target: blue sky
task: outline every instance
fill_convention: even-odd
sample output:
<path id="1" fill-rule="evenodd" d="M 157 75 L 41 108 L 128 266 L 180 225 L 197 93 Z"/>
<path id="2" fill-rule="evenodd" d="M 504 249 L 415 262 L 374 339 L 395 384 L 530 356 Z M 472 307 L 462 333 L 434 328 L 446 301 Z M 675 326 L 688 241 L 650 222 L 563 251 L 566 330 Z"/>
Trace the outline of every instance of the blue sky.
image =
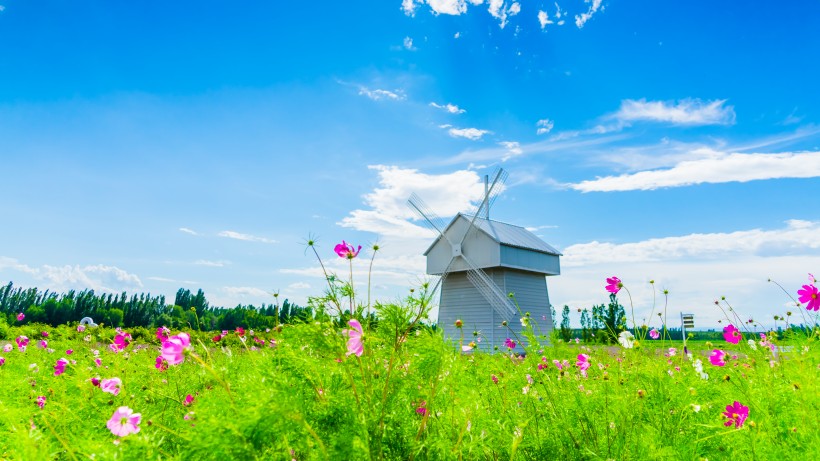
<path id="1" fill-rule="evenodd" d="M 639 317 L 652 306 L 650 279 L 670 291 L 670 312 L 692 311 L 705 327 L 721 318 L 712 301 L 724 294 L 737 310 L 766 324 L 786 310 L 789 299 L 766 279 L 773 277 L 794 293 L 818 267 L 820 223 L 816 198 L 820 183 L 820 63 L 812 57 L 820 46 L 818 2 L 793 2 L 774 9 L 769 4 L 722 2 L 496 1 L 462 0 L 251 3 L 205 2 L 78 3 L 0 0 L 0 208 L 0 281 L 60 290 L 71 288 L 174 294 L 178 288 L 203 288 L 214 305 L 269 302 L 272 290 L 300 303 L 323 289 L 318 266 L 301 242 L 312 232 L 331 269 L 347 272 L 331 249 L 341 239 L 366 246 L 378 241 L 382 248 L 374 263 L 374 295 L 389 299 L 404 293 L 424 276 L 423 251 L 432 239 L 403 204 L 413 191 L 445 217 L 469 209 L 482 192 L 481 177 L 499 165 L 511 173 L 507 186 L 493 208 L 493 218 L 527 227 L 564 253 L 562 276 L 548 279 L 552 304 L 585 307 L 605 301 L 604 277 L 618 274 L 631 289 Z M 358 260 L 354 280 L 364 281 L 368 263 Z"/>

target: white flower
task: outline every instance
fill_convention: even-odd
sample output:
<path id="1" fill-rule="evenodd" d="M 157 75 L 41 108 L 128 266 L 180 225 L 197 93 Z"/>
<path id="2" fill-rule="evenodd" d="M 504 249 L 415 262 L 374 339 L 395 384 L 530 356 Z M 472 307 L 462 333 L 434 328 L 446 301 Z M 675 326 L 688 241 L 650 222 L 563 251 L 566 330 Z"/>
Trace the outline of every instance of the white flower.
<path id="1" fill-rule="evenodd" d="M 700 411 L 701 410 L 701 406 L 696 404 L 691 404 L 691 406 L 694 412 L 696 413 Z"/>
<path id="2" fill-rule="evenodd" d="M 631 332 L 625 330 L 620 333 L 618 338 L 618 342 L 625 348 L 632 348 L 634 344 L 634 337 Z"/>
<path id="3" fill-rule="evenodd" d="M 523 317 L 519 319 L 522 326 L 523 327 L 527 327 L 529 324 L 529 318 L 527 317 Z"/>
<path id="4" fill-rule="evenodd" d="M 747 341 L 750 348 L 754 350 L 757 350 L 757 346 L 754 339 L 750 339 Z"/>

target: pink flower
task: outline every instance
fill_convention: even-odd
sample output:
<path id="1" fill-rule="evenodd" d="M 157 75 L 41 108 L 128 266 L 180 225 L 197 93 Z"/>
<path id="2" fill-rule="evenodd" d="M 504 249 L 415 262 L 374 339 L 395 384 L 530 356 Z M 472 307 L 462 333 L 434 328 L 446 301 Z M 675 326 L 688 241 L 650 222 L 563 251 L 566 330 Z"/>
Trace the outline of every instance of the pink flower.
<path id="1" fill-rule="evenodd" d="M 190 346 L 190 336 L 186 333 L 180 333 L 170 337 L 162 343 L 161 357 L 171 365 L 177 365 L 184 361 L 184 351 Z"/>
<path id="2" fill-rule="evenodd" d="M 820 293 L 818 293 L 818 288 L 813 285 L 803 285 L 801 290 L 798 290 L 799 300 L 800 303 L 807 303 L 806 310 L 812 311 L 816 311 L 820 310 Z"/>
<path id="3" fill-rule="evenodd" d="M 102 359 L 96 358 L 94 361 L 97 367 L 100 367 L 102 363 L 101 360 Z"/>
<path id="4" fill-rule="evenodd" d="M 46 331 L 42 331 L 41 333 L 42 337 L 47 338 L 49 335 L 50 334 Z"/>
<path id="5" fill-rule="evenodd" d="M 582 376 L 587 377 L 587 370 L 590 366 L 589 360 L 589 356 L 585 354 L 580 354 L 577 356 L 577 360 L 576 364 L 579 368 Z"/>
<path id="6" fill-rule="evenodd" d="M 191 394 L 187 394 L 183 402 L 184 407 L 185 406 L 188 406 L 192 404 L 194 400 L 194 398 Z"/>
<path id="7" fill-rule="evenodd" d="M 45 396 L 38 396 L 36 400 L 36 404 L 42 409 L 45 405 L 47 400 Z"/>
<path id="8" fill-rule="evenodd" d="M 734 344 L 738 344 L 742 337 L 742 336 L 738 329 L 734 325 L 730 324 L 723 328 L 724 334 L 724 339 L 728 342 Z"/>
<path id="9" fill-rule="evenodd" d="M 48 343 L 46 340 L 42 340 L 38 342 L 38 347 L 44 349 L 45 349 L 48 347 Z"/>
<path id="10" fill-rule="evenodd" d="M 0 366 L 3 366 L 5 363 L 6 359 L 4 357 L 0 357 Z"/>
<path id="11" fill-rule="evenodd" d="M 54 367 L 54 376 L 58 376 L 64 373 L 66 365 L 69 363 L 67 359 L 63 358 L 59 358 L 61 359 L 58 359 Z"/>
<path id="12" fill-rule="evenodd" d="M 224 335 L 218 334 L 212 338 L 213 343 L 214 342 L 218 342 L 222 340 Z"/>
<path id="13" fill-rule="evenodd" d="M 363 339 L 362 341 L 363 332 L 362 327 L 358 320 L 354 319 L 350 319 L 347 324 L 352 328 L 349 330 L 345 330 L 342 332 L 347 334 L 349 338 L 346 345 L 348 350 L 347 355 L 355 354 L 357 356 L 361 356 L 363 353 Z"/>
<path id="14" fill-rule="evenodd" d="M 70 355 L 73 354 L 74 351 L 72 349 L 68 349 L 67 351 L 66 349 L 66 355 Z"/>
<path id="15" fill-rule="evenodd" d="M 157 339 L 161 342 L 163 342 L 167 340 L 169 335 L 170 335 L 170 329 L 164 326 L 157 328 L 156 335 Z"/>
<path id="16" fill-rule="evenodd" d="M 427 413 L 426 405 L 426 401 L 422 400 L 419 404 L 419 405 L 416 409 L 416 413 L 424 417 Z"/>
<path id="17" fill-rule="evenodd" d="M 354 250 L 352 245 L 348 244 L 343 240 L 342 243 L 338 244 L 334 247 L 334 250 L 337 255 L 342 258 L 351 259 L 357 257 L 362 247 L 359 244 L 358 249 Z"/>
<path id="18" fill-rule="evenodd" d="M 510 338 L 506 338 L 504 344 L 508 349 L 513 349 L 516 347 L 516 343 L 512 340 Z"/>
<path id="19" fill-rule="evenodd" d="M 5 344 L 3 348 L 3 352 L 7 353 L 12 351 L 13 347 L 11 344 Z"/>
<path id="20" fill-rule="evenodd" d="M 245 333 L 245 332 L 244 328 L 240 327 L 237 327 L 235 331 L 238 336 L 243 337 L 244 337 Z"/>
<path id="21" fill-rule="evenodd" d="M 104 392 L 110 393 L 114 395 L 118 395 L 120 391 L 120 387 L 122 383 L 120 378 L 115 377 L 108 379 L 103 379 L 100 384 L 100 389 Z"/>
<path id="22" fill-rule="evenodd" d="M 86 326 L 81 324 L 77 326 L 77 332 L 84 332 L 86 328 Z"/>
<path id="23" fill-rule="evenodd" d="M 727 419 L 724 423 L 725 426 L 730 426 L 734 424 L 737 428 L 741 428 L 748 417 L 749 412 L 749 408 L 741 404 L 737 401 L 734 401 L 732 405 L 727 405 L 726 411 L 722 413 Z"/>
<path id="24" fill-rule="evenodd" d="M 123 437 L 133 433 L 137 433 L 140 429 L 139 426 L 141 419 L 141 414 L 137 413 L 133 413 L 133 410 L 126 406 L 122 406 L 116 410 L 106 425 L 109 430 L 116 436 Z"/>
<path id="25" fill-rule="evenodd" d="M 125 349 L 129 345 L 132 338 L 129 333 L 125 332 L 118 328 L 113 344 L 109 346 L 111 350 L 115 352 L 119 352 Z"/>
<path id="26" fill-rule="evenodd" d="M 714 349 L 709 358 L 711 364 L 715 366 L 721 366 L 719 367 L 725 366 L 725 359 L 726 353 L 723 351 L 718 349 Z"/>
<path id="27" fill-rule="evenodd" d="M 17 321 L 23 321 L 25 317 L 26 316 L 22 313 L 18 313 L 16 317 Z"/>
<path id="28" fill-rule="evenodd" d="M 562 370 L 568 368 L 569 366 L 569 361 L 567 360 L 560 361 L 554 358 L 553 363 L 557 368 L 558 370 Z"/>
<path id="29" fill-rule="evenodd" d="M 607 284 L 605 290 L 616 295 L 623 286 L 623 284 L 618 277 L 612 276 L 614 277 L 607 278 L 606 281 Z"/>
<path id="30" fill-rule="evenodd" d="M 25 336 L 18 336 L 15 340 L 17 344 L 18 348 L 19 351 L 23 352 L 27 349 L 26 348 L 29 343 L 29 339 Z"/>
<path id="31" fill-rule="evenodd" d="M 497 376 L 493 374 L 491 376 L 491 380 L 496 384 L 498 384 L 499 381 Z"/>
<path id="32" fill-rule="evenodd" d="M 660 337 L 660 333 L 654 328 L 648 332 L 651 339 L 657 339 Z"/>
<path id="33" fill-rule="evenodd" d="M 90 379 L 91 383 L 96 387 L 100 387 L 101 383 L 101 381 L 99 377 L 95 377 Z"/>
<path id="34" fill-rule="evenodd" d="M 168 367 L 168 363 L 161 355 L 156 358 L 155 364 L 155 368 L 161 371 L 166 371 Z"/>

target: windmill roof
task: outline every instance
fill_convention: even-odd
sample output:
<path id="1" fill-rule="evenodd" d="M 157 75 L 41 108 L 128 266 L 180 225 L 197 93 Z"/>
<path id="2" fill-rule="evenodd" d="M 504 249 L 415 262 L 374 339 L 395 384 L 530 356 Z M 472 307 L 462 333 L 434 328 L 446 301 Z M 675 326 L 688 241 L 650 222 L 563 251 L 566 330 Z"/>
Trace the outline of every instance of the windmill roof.
<path id="1" fill-rule="evenodd" d="M 476 218 L 475 223 L 476 227 L 500 244 L 553 255 L 561 256 L 560 252 L 526 229 L 522 227 L 497 221 L 490 220 L 482 218 Z M 460 216 L 471 221 L 473 216 L 459 213 L 444 230 L 445 233 Z M 424 254 L 426 255 L 438 241 L 442 237 L 438 237 Z"/>

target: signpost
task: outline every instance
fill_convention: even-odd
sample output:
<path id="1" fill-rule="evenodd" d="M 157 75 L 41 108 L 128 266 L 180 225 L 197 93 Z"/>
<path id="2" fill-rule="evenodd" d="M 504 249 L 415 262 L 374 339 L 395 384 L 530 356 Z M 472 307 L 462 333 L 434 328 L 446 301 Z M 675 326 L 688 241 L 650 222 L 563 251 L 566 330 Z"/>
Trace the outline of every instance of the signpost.
<path id="1" fill-rule="evenodd" d="M 694 329 L 694 314 L 688 313 L 681 313 L 682 334 L 684 345 L 684 349 L 686 350 L 687 333 L 687 329 Z"/>

